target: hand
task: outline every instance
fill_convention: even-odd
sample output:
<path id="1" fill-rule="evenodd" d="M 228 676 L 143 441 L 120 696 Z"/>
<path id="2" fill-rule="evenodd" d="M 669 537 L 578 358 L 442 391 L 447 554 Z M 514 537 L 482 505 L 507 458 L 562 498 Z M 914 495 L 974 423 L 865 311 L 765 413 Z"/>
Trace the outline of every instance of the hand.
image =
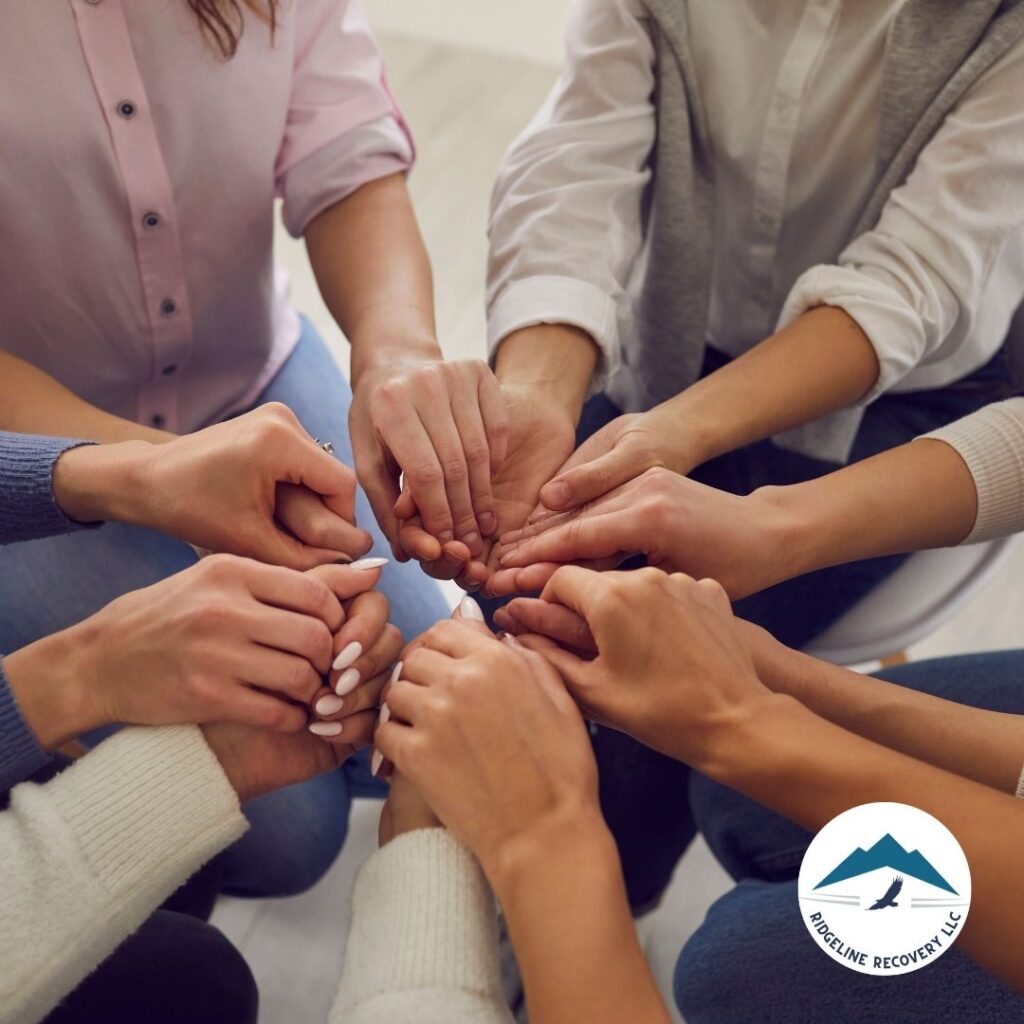
<path id="1" fill-rule="evenodd" d="M 549 639 L 524 637 L 522 642 L 541 653 L 558 669 L 569 691 L 590 719 L 625 732 L 656 750 L 702 769 L 717 748 L 717 740 L 736 722 L 754 714 L 769 691 L 758 678 L 723 589 L 711 579 L 698 582 L 681 574 L 669 575 L 657 569 L 599 573 L 575 567 L 563 567 L 552 577 L 540 600 L 562 606 L 585 621 L 596 646 L 597 657 L 590 661 L 563 649 Z"/>
<path id="2" fill-rule="evenodd" d="M 645 555 L 648 565 L 671 572 L 684 572 L 697 578 L 711 577 L 719 582 L 734 601 L 789 577 L 794 543 L 791 527 L 780 503 L 773 501 L 774 489 L 763 489 L 743 498 L 703 485 L 666 469 L 651 469 L 595 500 L 566 513 L 549 515 L 501 538 L 500 570 L 490 581 L 489 590 L 498 595 L 541 590 L 560 564 L 572 563 L 598 570 L 613 568 L 634 555 Z"/>
<path id="3" fill-rule="evenodd" d="M 563 512 L 600 497 L 652 468 L 668 468 L 679 474 L 687 473 L 704 461 L 700 453 L 697 433 L 680 420 L 672 403 L 666 403 L 645 413 L 622 415 L 598 431 L 585 441 L 540 492 L 541 508 L 533 518 L 540 518 L 546 511 Z"/>
<path id="4" fill-rule="evenodd" d="M 389 795 L 383 806 L 379 822 L 378 837 L 379 845 L 383 846 L 400 835 L 416 830 L 440 827 L 441 823 L 428 804 L 411 783 L 400 774 L 393 772 L 390 782 Z"/>
<path id="5" fill-rule="evenodd" d="M 6 657 L 3 667 L 30 726 L 43 746 L 51 749 L 81 733 L 112 722 L 153 725 L 231 721 L 284 732 L 300 731 L 308 720 L 305 706 L 321 687 L 321 677 L 330 670 L 334 638 L 345 617 L 340 602 L 373 587 L 380 574 L 332 564 L 304 573 L 219 554 L 148 588 L 122 596 L 84 622 Z"/>
<path id="6" fill-rule="evenodd" d="M 300 569 L 365 553 L 372 542 L 368 534 L 354 526 L 355 477 L 353 471 L 316 446 L 290 410 L 274 402 L 249 413 L 164 444 L 137 442 L 75 448 L 58 459 L 54 474 L 55 499 L 71 518 L 83 521 L 114 519 L 156 529 L 202 548 L 255 558 L 263 562 Z"/>
<path id="7" fill-rule="evenodd" d="M 501 861 L 539 834 L 546 836 L 599 820 L 596 768 L 584 722 L 551 666 L 538 655 L 512 642 L 502 643 L 471 623 L 444 621 L 429 630 L 404 659 L 401 678 L 390 686 L 385 697 L 392 717 L 378 728 L 374 745 L 420 791 L 441 821 L 474 851 L 490 876 Z"/>
<path id="8" fill-rule="evenodd" d="M 503 390 L 509 417 L 509 430 L 507 454 L 503 465 L 492 481 L 497 530 L 478 556 L 470 557 L 468 551 L 447 546 L 441 558 L 424 561 L 423 569 L 436 578 L 455 579 L 466 589 L 478 589 L 497 567 L 496 536 L 522 526 L 537 504 L 537 497 L 541 488 L 572 450 L 575 436 L 575 422 L 565 408 L 550 400 L 542 388 L 503 385 Z M 422 550 L 423 527 L 418 516 L 406 521 L 401 531 L 401 543 L 408 551 Z"/>
<path id="9" fill-rule="evenodd" d="M 365 712 L 347 722 L 346 743 L 324 744 L 308 732 L 284 734 L 232 723 L 213 723 L 202 727 L 205 739 L 219 760 L 230 782 L 238 794 L 241 803 L 272 791 L 303 782 L 315 776 L 336 769 L 355 753 L 369 745 L 376 722 L 375 713 Z"/>
<path id="10" fill-rule="evenodd" d="M 382 530 L 391 542 L 396 558 L 408 557 L 399 543 L 395 505 L 399 498 L 399 476 L 404 476 L 409 499 L 422 515 L 423 535 L 414 551 L 415 557 L 430 560 L 439 559 L 443 545 L 455 540 L 462 542 L 474 558 L 482 552 L 485 538 L 493 536 L 497 525 L 491 479 L 504 462 L 508 430 L 503 398 L 491 370 L 480 360 L 447 362 L 439 358 L 419 361 L 408 367 L 383 367 L 364 371 L 357 382 L 350 414 L 350 430 L 358 473 Z"/>

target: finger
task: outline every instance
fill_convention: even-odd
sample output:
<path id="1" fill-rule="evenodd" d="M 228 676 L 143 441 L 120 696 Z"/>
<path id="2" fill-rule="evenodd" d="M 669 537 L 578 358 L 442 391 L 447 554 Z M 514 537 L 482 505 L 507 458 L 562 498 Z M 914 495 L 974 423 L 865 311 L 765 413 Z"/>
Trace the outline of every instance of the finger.
<path id="1" fill-rule="evenodd" d="M 540 500 L 549 510 L 564 511 L 586 502 L 594 500 L 638 475 L 638 469 L 634 463 L 634 458 L 627 445 L 620 445 L 598 458 L 561 473 L 544 486 L 540 493 Z M 644 465 L 640 471 L 649 468 Z"/>
<path id="2" fill-rule="evenodd" d="M 258 607 L 253 614 L 243 613 L 248 638 L 265 649 L 274 650 L 298 656 L 306 661 L 319 677 L 329 671 L 333 655 L 333 636 L 327 625 L 319 619 L 276 608 Z"/>
<path id="3" fill-rule="evenodd" d="M 243 687 L 238 687 L 225 706 L 223 715 L 218 716 L 218 721 L 230 721 L 276 732 L 294 733 L 299 731 L 306 725 L 307 713 L 305 708 L 272 695 Z"/>
<path id="4" fill-rule="evenodd" d="M 336 552 L 355 558 L 366 553 L 372 545 L 372 539 L 368 533 L 342 518 L 326 506 L 319 496 L 306 488 L 288 484 L 278 484 L 274 517 L 304 545 L 327 556 L 320 561 L 330 561 Z"/>
<path id="5" fill-rule="evenodd" d="M 410 772 L 410 751 L 422 742 L 422 738 L 416 736 L 413 727 L 392 718 L 377 726 L 373 741 L 376 752 L 382 757 L 393 763 L 398 770 L 416 786 L 418 773 Z"/>
<path id="6" fill-rule="evenodd" d="M 467 594 L 460 601 L 453 612 L 452 618 L 456 621 L 475 629 L 486 636 L 493 637 L 493 631 L 488 627 L 484 613 L 478 602 Z"/>
<path id="7" fill-rule="evenodd" d="M 236 659 L 236 675 L 252 686 L 286 696 L 293 701 L 306 706 L 322 685 L 322 675 L 307 658 L 256 644 Z"/>
<path id="8" fill-rule="evenodd" d="M 315 443 L 311 443 L 307 434 L 303 431 L 295 434 L 293 442 L 289 446 L 288 457 L 294 469 L 289 478 L 290 482 L 300 485 L 328 500 L 336 514 L 354 523 L 355 513 L 356 478 L 353 470 Z"/>
<path id="9" fill-rule="evenodd" d="M 419 646 L 456 658 L 466 657 L 472 654 L 486 649 L 496 641 L 487 631 L 482 631 L 465 623 L 449 619 L 437 623 L 417 640 Z"/>
<path id="10" fill-rule="evenodd" d="M 391 674 L 391 666 L 390 665 L 372 677 L 367 670 L 366 681 L 348 694 L 340 696 L 331 689 L 322 686 L 314 696 L 310 705 L 318 719 L 327 720 L 340 720 L 361 712 L 379 707 L 383 698 L 383 692 Z"/>
<path id="11" fill-rule="evenodd" d="M 482 551 L 482 541 L 475 515 L 470 486 L 470 468 L 464 442 L 454 416 L 453 402 L 446 395 L 443 403 L 431 402 L 421 407 L 419 411 L 421 421 L 429 437 L 444 476 L 443 482 L 453 535 L 434 534 L 443 543 L 454 538 L 463 541 L 474 555 Z M 413 495 L 423 512 L 424 522 L 430 530 L 430 517 L 419 501 L 414 488 Z"/>
<path id="12" fill-rule="evenodd" d="M 350 692 L 369 676 L 363 674 L 370 668 L 370 675 L 375 675 L 379 668 L 370 659 L 375 646 L 385 631 L 390 610 L 387 598 L 377 590 L 358 595 L 347 607 L 347 620 L 334 638 L 333 655 L 328 683 L 340 697 Z M 400 647 L 400 635 L 394 626 L 385 639 L 394 646 L 396 655 Z"/>
<path id="13" fill-rule="evenodd" d="M 307 575 L 326 585 L 341 602 L 373 589 L 379 581 L 383 566 L 387 564 L 387 559 L 363 559 L 356 563 L 322 565 L 308 571 Z M 332 631 L 336 633 L 347 616 L 343 613 L 336 625 L 332 626 Z"/>
<path id="14" fill-rule="evenodd" d="M 331 674 L 328 682 L 336 696 L 343 699 L 347 714 L 353 709 L 360 710 L 367 706 L 366 700 L 371 694 L 362 691 L 382 673 L 387 673 L 402 653 L 403 641 L 399 628 L 390 623 L 385 626 L 379 638 L 350 668 Z"/>
<path id="15" fill-rule="evenodd" d="M 352 432 L 353 448 L 358 479 L 366 494 L 377 522 L 398 558 L 397 538 L 398 534 L 398 525 L 392 511 L 399 494 L 397 482 L 399 474 L 397 467 L 379 443 L 366 443 L 360 440 L 360 433 Z"/>
<path id="16" fill-rule="evenodd" d="M 445 472 L 428 430 L 418 415 L 404 417 L 399 428 L 383 427 L 382 433 L 389 448 L 401 465 L 404 484 L 410 491 L 422 517 L 424 529 L 442 543 L 454 538 L 452 515 L 447 494 Z M 391 503 L 392 508 L 400 495 L 396 493 Z"/>
<path id="17" fill-rule="evenodd" d="M 336 752 L 343 752 L 339 762 L 372 745 L 378 717 L 376 710 L 362 712 L 340 722 L 314 722 L 309 724 L 309 731 L 335 748 Z"/>
<path id="18" fill-rule="evenodd" d="M 533 598 L 517 598 L 501 609 L 501 618 L 495 617 L 495 622 L 508 632 L 518 635 L 531 633 L 546 636 L 557 642 L 587 653 L 597 653 L 597 646 L 590 627 L 580 615 L 565 606 Z"/>
<path id="19" fill-rule="evenodd" d="M 412 520 L 401 522 L 398 528 L 398 543 L 403 550 L 418 561 L 425 562 L 434 562 L 442 556 L 443 545 L 430 533 L 423 528 L 422 521 L 418 516 Z"/>
<path id="20" fill-rule="evenodd" d="M 456 575 L 455 579 L 459 586 L 466 591 L 476 591 L 485 585 L 491 575 L 491 570 L 486 564 L 478 561 L 467 561 L 460 572 Z"/>
<path id="21" fill-rule="evenodd" d="M 327 567 L 303 573 L 277 566 L 266 565 L 255 561 L 247 561 L 244 565 L 245 580 L 252 596 L 262 604 L 315 617 L 334 631 L 345 618 L 338 596 L 327 583 Z M 341 566 L 333 566 L 334 571 L 340 570 Z"/>
<path id="22" fill-rule="evenodd" d="M 500 561 L 502 568 L 521 567 L 542 562 L 571 562 L 612 558 L 624 559 L 628 554 L 622 549 L 631 531 L 630 513 L 600 515 L 584 515 L 573 518 L 554 529 L 526 539 L 502 554 Z"/>
<path id="23" fill-rule="evenodd" d="M 543 661 L 561 677 L 565 692 L 588 713 L 588 718 L 600 714 L 592 704 L 595 691 L 593 684 L 588 685 L 591 675 L 591 664 L 574 653 L 566 650 L 546 637 L 528 635 L 521 638 L 519 642 L 530 655 Z"/>
<path id="24" fill-rule="evenodd" d="M 390 710 L 390 717 L 409 724 L 414 725 L 420 723 L 425 699 L 428 693 L 428 688 L 412 681 L 403 674 L 402 678 L 388 686 L 386 701 L 387 706 Z"/>
<path id="25" fill-rule="evenodd" d="M 522 568 L 499 570 L 488 579 L 484 589 L 485 595 L 489 597 L 502 597 L 541 591 L 551 577 L 560 567 L 560 563 L 539 563 Z"/>
<path id="26" fill-rule="evenodd" d="M 423 646 L 406 652 L 398 678 L 412 684 L 423 686 L 428 686 L 452 672 L 454 658 Z M 390 704 L 391 692 L 395 685 L 393 682 L 387 689 L 385 698 Z"/>
<path id="27" fill-rule="evenodd" d="M 561 566 L 552 576 L 542 591 L 541 598 L 546 601 L 563 605 L 575 612 L 583 619 L 589 620 L 589 613 L 601 588 L 602 575 L 574 566 Z"/>
<path id="28" fill-rule="evenodd" d="M 400 519 L 407 520 L 412 518 L 419 513 L 411 492 L 406 486 L 395 503 L 393 510 L 395 516 Z"/>
<path id="29" fill-rule="evenodd" d="M 477 543 L 470 543 L 466 536 L 461 536 L 474 556 L 479 556 L 483 549 L 483 538 L 493 534 L 497 523 L 492 488 L 492 460 L 490 452 L 489 441 L 476 391 L 469 392 L 460 389 L 452 398 L 452 412 L 465 456 L 468 475 L 468 488 L 475 528 L 479 531 Z"/>
<path id="30" fill-rule="evenodd" d="M 499 473 L 504 464 L 507 454 L 509 431 L 509 424 L 507 406 L 499 384 L 493 373 L 488 370 L 481 378 L 479 390 L 479 406 L 482 416 L 490 453 L 491 472 L 494 477 Z"/>

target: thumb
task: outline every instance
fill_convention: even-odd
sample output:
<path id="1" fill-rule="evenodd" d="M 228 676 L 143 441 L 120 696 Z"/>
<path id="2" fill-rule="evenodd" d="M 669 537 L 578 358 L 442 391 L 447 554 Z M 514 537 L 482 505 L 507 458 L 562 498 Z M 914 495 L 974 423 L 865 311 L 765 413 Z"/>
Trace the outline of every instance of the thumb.
<path id="1" fill-rule="evenodd" d="M 493 636 L 494 634 L 487 624 L 483 611 L 476 600 L 467 594 L 463 597 L 454 611 L 452 618 L 469 625 L 488 636 Z"/>
<path id="2" fill-rule="evenodd" d="M 541 489 L 539 497 L 544 506 L 553 511 L 565 511 L 594 500 L 632 479 L 646 468 L 635 465 L 634 455 L 627 444 L 622 444 L 593 460 L 568 470 L 553 479 Z"/>

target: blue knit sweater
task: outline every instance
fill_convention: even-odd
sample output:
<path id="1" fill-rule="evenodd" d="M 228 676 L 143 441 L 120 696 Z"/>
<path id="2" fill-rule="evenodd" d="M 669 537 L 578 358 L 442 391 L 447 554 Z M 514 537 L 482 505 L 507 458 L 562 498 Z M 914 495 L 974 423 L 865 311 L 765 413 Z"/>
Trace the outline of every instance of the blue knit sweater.
<path id="1" fill-rule="evenodd" d="M 52 488 L 53 469 L 59 457 L 67 450 L 88 442 L 59 438 L 32 436 L 0 432 L 0 543 L 9 543 L 69 532 L 87 527 L 68 518 L 56 503 Z M 37 770 L 50 759 L 49 753 L 42 748 L 21 714 L 7 681 L 0 660 L 0 792 L 5 791 Z"/>

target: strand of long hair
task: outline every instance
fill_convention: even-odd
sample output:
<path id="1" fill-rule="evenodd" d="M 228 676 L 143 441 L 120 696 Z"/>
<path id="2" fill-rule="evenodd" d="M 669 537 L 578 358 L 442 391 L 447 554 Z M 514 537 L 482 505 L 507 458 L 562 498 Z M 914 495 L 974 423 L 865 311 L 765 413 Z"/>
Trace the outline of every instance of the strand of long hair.
<path id="1" fill-rule="evenodd" d="M 277 11 L 279 0 L 226 0 L 185 0 L 197 17 L 203 34 L 225 60 L 229 60 L 235 55 L 244 27 L 244 7 L 269 26 L 272 38 L 277 25 Z"/>

